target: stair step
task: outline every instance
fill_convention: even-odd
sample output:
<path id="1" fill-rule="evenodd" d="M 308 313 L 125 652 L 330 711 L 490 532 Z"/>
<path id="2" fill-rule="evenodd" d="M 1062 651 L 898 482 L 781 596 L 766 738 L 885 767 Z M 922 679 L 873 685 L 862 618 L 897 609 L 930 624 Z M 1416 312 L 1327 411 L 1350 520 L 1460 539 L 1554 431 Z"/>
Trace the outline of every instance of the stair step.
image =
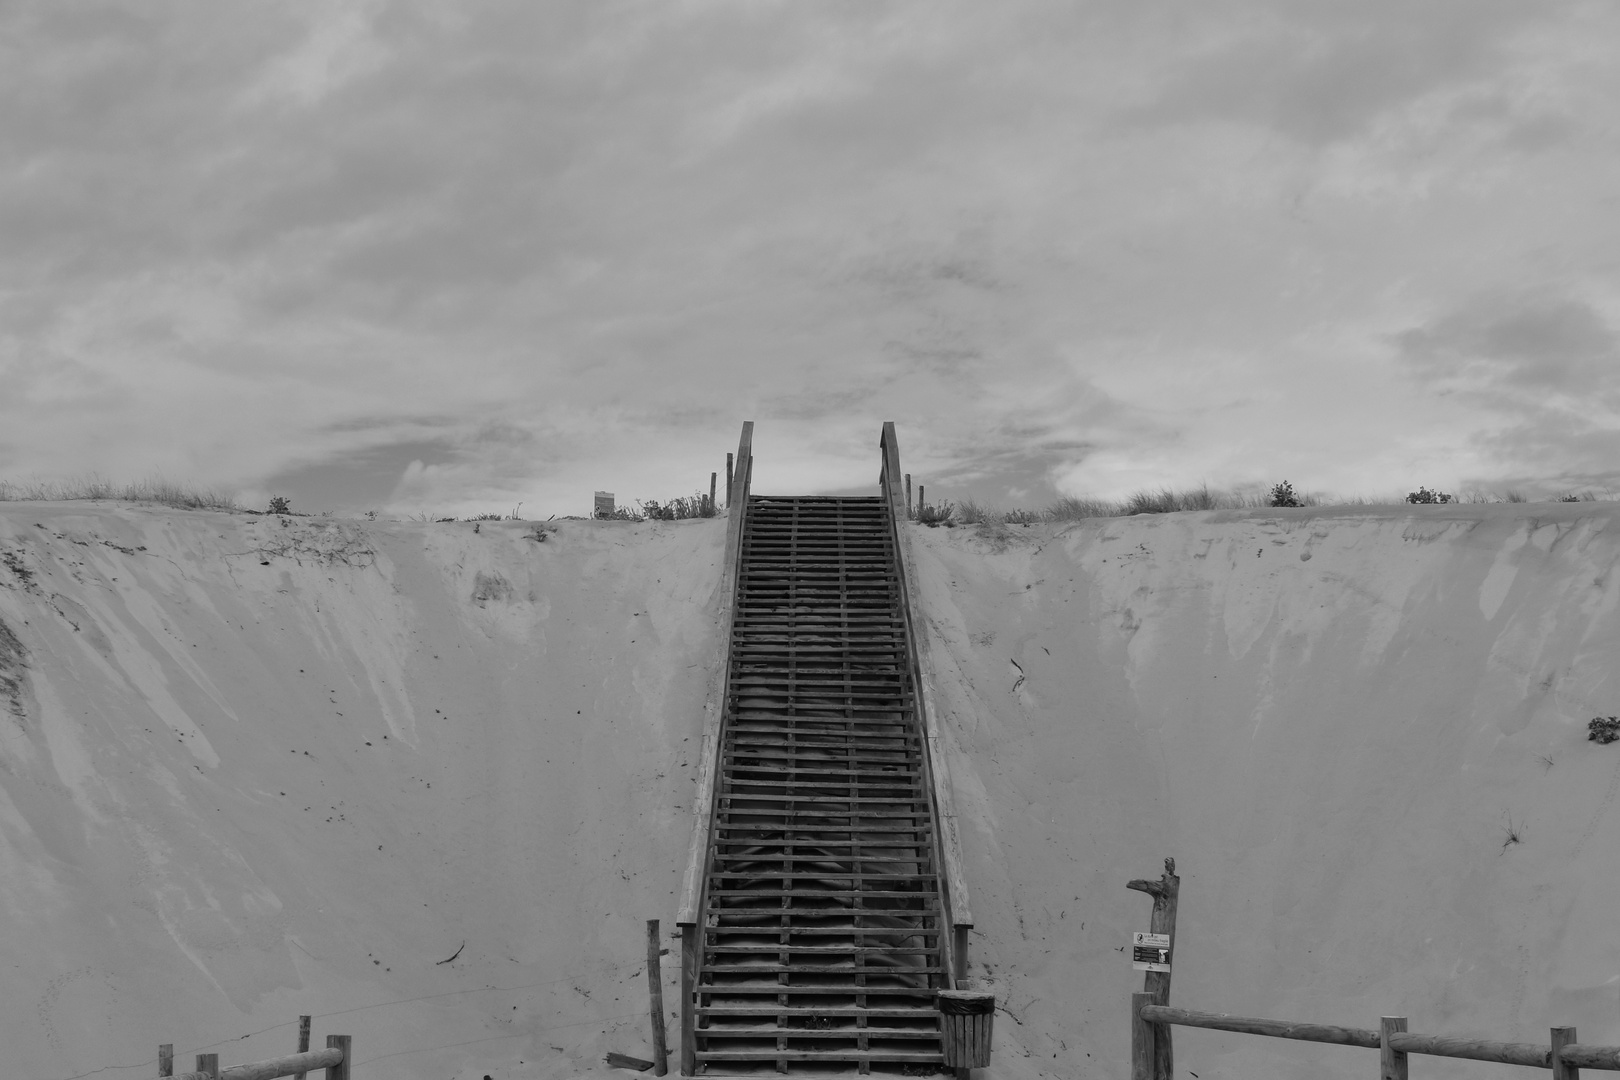
<path id="1" fill-rule="evenodd" d="M 729 926 L 705 926 L 704 933 L 731 937 L 744 936 L 759 936 L 784 930 L 790 937 L 803 936 L 813 937 L 824 936 L 858 937 L 863 936 L 908 937 L 920 935 L 932 937 L 938 935 L 937 928 L 919 927 L 871 927 L 851 926 L 829 927 L 795 926 L 790 928 Z M 874 917 L 884 914 L 875 912 L 860 912 L 855 917 Z M 911 912 L 913 916 L 921 916 L 925 913 Z"/>
<path id="2" fill-rule="evenodd" d="M 816 1039 L 860 1037 L 893 1038 L 938 1042 L 940 1035 L 937 1028 L 871 1026 L 863 1027 L 802 1027 L 772 1025 L 740 1027 L 710 1027 L 699 1030 L 705 1038 L 767 1038 Z"/>
<path id="3" fill-rule="evenodd" d="M 909 1018 L 937 1020 L 939 1015 L 933 1007 L 919 1007 L 803 1006 L 783 1006 L 767 1009 L 725 1006 L 698 1006 L 694 1012 L 700 1017 L 745 1019 L 763 1015 L 781 1016 L 824 1017 L 843 1019 L 878 1018 Z"/>

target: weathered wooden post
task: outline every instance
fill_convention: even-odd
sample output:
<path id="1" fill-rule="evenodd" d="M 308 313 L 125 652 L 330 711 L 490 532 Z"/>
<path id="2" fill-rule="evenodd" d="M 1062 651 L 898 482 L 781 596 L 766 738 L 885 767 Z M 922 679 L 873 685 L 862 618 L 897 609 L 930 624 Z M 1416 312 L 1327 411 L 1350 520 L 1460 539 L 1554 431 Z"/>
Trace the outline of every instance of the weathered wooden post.
<path id="1" fill-rule="evenodd" d="M 309 1050 L 311 1026 L 311 1016 L 302 1014 L 299 1018 L 298 1053 L 304 1053 Z M 301 1071 L 295 1074 L 293 1080 L 306 1080 L 307 1073 Z"/>
<path id="2" fill-rule="evenodd" d="M 727 494 L 727 509 L 730 509 L 732 491 L 734 480 L 734 453 L 728 452 L 726 456 L 726 470 L 727 482 L 726 486 Z"/>
<path id="3" fill-rule="evenodd" d="M 681 994 L 682 1024 L 680 1053 L 681 1061 L 681 1076 L 696 1076 L 696 1023 L 693 1013 L 697 1003 L 698 929 L 696 925 L 683 923 L 681 927 L 682 935 L 681 968 Z"/>
<path id="4" fill-rule="evenodd" d="M 160 1044 L 158 1055 L 158 1077 L 173 1077 L 173 1043 Z"/>
<path id="5" fill-rule="evenodd" d="M 1175 931 L 1180 879 L 1176 874 L 1174 858 L 1165 858 L 1165 874 L 1157 881 L 1137 879 L 1127 882 L 1127 888 L 1146 893 L 1154 898 L 1149 932 L 1166 936 L 1169 940 L 1169 962 L 1164 967 L 1173 967 L 1176 955 Z M 1173 1080 L 1173 1046 L 1169 1024 L 1153 1024 L 1152 1029 L 1154 1048 L 1154 1080 Z M 1153 1004 L 1167 1006 L 1172 972 L 1149 970 L 1144 976 L 1144 992 L 1153 996 Z"/>
<path id="6" fill-rule="evenodd" d="M 925 503 L 925 487 L 921 484 L 917 484 L 917 502 L 916 507 L 918 516 L 922 513 Z"/>
<path id="7" fill-rule="evenodd" d="M 1395 1033 L 1407 1031 L 1407 1017 L 1382 1017 L 1380 1023 L 1380 1072 L 1381 1080 L 1408 1080 L 1408 1053 L 1394 1049 L 1390 1044 L 1390 1036 Z"/>
<path id="8" fill-rule="evenodd" d="M 912 518 L 912 479 L 911 474 L 907 473 L 903 475 L 905 480 L 906 504 L 907 516 L 908 520 Z"/>
<path id="9" fill-rule="evenodd" d="M 659 919 L 647 920 L 647 972 L 650 996 L 650 1011 L 654 1052 L 654 1075 L 663 1076 L 667 1074 L 667 1049 L 660 960 Z"/>
<path id="10" fill-rule="evenodd" d="M 1154 1028 L 1142 1015 L 1142 1006 L 1156 1003 L 1152 994 L 1139 992 L 1131 994 L 1131 1020 L 1132 1042 L 1131 1080 L 1153 1080 L 1154 1056 Z"/>
<path id="11" fill-rule="evenodd" d="M 351 1080 L 352 1046 L 352 1037 L 347 1035 L 327 1035 L 327 1048 L 335 1048 L 342 1051 L 342 1060 L 336 1064 L 327 1067 L 325 1071 L 325 1080 Z"/>
<path id="12" fill-rule="evenodd" d="M 1575 1027 L 1553 1027 L 1551 1031 L 1551 1067 L 1553 1080 L 1579 1080 L 1580 1068 L 1563 1061 L 1560 1055 L 1564 1046 L 1577 1042 Z"/>
<path id="13" fill-rule="evenodd" d="M 217 1080 L 219 1074 L 218 1053 L 196 1054 L 195 1065 L 195 1071 L 199 1073 Z"/>
<path id="14" fill-rule="evenodd" d="M 711 480 L 708 500 L 707 511 L 709 516 L 713 516 L 716 512 L 716 494 L 717 474 L 711 471 Z"/>

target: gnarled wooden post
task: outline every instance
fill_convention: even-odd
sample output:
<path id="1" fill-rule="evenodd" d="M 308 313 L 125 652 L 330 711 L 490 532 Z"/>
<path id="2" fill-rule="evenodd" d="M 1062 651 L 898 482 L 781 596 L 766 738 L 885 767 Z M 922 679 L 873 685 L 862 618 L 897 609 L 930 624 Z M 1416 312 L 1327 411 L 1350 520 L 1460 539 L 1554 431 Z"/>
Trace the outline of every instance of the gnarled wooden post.
<path id="1" fill-rule="evenodd" d="M 1137 879 L 1127 882 L 1127 888 L 1149 894 L 1154 898 L 1149 929 L 1151 933 L 1167 935 L 1170 940 L 1170 966 L 1173 967 L 1177 956 L 1175 930 L 1180 878 L 1176 875 L 1174 859 L 1165 858 L 1165 874 L 1157 881 Z M 1156 1022 L 1153 1026 L 1154 1080 L 1173 1080 L 1173 1051 L 1170 1025 Z M 1172 972 L 1149 971 L 1145 974 L 1144 992 L 1153 996 L 1153 1004 L 1167 1006 Z"/>

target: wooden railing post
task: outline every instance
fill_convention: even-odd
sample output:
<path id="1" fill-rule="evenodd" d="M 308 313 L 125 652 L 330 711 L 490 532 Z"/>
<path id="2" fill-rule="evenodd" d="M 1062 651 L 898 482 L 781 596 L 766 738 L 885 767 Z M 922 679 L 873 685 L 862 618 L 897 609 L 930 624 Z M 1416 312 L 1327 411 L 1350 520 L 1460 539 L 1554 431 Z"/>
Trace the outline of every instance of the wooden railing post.
<path id="1" fill-rule="evenodd" d="M 680 1074 L 689 1077 L 696 1075 L 696 1055 L 695 1017 L 698 952 L 697 947 L 697 926 L 692 924 L 682 924 L 681 975 L 681 1014 L 682 1018 L 680 1056 Z"/>
<path id="2" fill-rule="evenodd" d="M 1142 1016 L 1142 1007 L 1155 1003 L 1153 994 L 1139 992 L 1131 994 L 1131 1023 L 1132 1041 L 1131 1080 L 1153 1080 L 1154 1056 L 1154 1026 Z"/>
<path id="3" fill-rule="evenodd" d="M 1575 1027 L 1552 1027 L 1550 1040 L 1551 1046 L 1550 1061 L 1553 1080 L 1579 1080 L 1579 1068 L 1564 1061 L 1561 1056 L 1561 1052 L 1565 1046 L 1577 1042 Z"/>
<path id="4" fill-rule="evenodd" d="M 650 998 L 650 1008 L 654 1057 L 654 1075 L 663 1076 L 667 1074 L 667 1051 L 660 958 L 660 920 L 647 920 L 647 970 Z"/>
<path id="5" fill-rule="evenodd" d="M 173 1077 L 173 1043 L 160 1044 L 158 1055 L 158 1077 Z"/>
<path id="6" fill-rule="evenodd" d="M 732 491 L 734 480 L 734 463 L 733 454 L 728 452 L 726 456 L 726 480 L 727 502 L 726 506 L 729 510 L 732 500 Z"/>
<path id="7" fill-rule="evenodd" d="M 1154 898 L 1150 922 L 1150 933 L 1167 935 L 1170 942 L 1170 965 L 1172 969 L 1177 960 L 1176 925 L 1180 878 L 1176 875 L 1174 858 L 1165 858 L 1165 874 L 1157 881 L 1137 879 L 1127 882 L 1127 888 L 1147 893 Z M 1156 1080 L 1173 1080 L 1173 1044 L 1169 1024 L 1155 1024 L 1153 1028 L 1155 1064 L 1154 1073 Z M 1172 972 L 1148 971 L 1144 980 L 1144 991 L 1154 996 L 1153 1004 L 1167 1006 Z"/>
<path id="8" fill-rule="evenodd" d="M 1381 1017 L 1380 1026 L 1380 1080 L 1408 1080 L 1408 1054 L 1391 1046 L 1390 1040 L 1391 1034 L 1407 1031 L 1407 1017 Z"/>
<path id="9" fill-rule="evenodd" d="M 342 1052 L 342 1061 L 327 1067 L 325 1071 L 325 1080 L 351 1080 L 352 1040 L 351 1036 L 345 1035 L 328 1035 L 326 1044 L 329 1049 L 333 1048 L 338 1049 Z"/>
<path id="10" fill-rule="evenodd" d="M 302 1014 L 299 1018 L 298 1053 L 304 1053 L 309 1050 L 311 1026 L 311 1016 Z M 293 1080 L 306 1080 L 307 1073 L 299 1072 L 294 1075 Z"/>
<path id="11" fill-rule="evenodd" d="M 219 1074 L 218 1053 L 196 1054 L 195 1065 L 195 1071 L 217 1080 Z"/>

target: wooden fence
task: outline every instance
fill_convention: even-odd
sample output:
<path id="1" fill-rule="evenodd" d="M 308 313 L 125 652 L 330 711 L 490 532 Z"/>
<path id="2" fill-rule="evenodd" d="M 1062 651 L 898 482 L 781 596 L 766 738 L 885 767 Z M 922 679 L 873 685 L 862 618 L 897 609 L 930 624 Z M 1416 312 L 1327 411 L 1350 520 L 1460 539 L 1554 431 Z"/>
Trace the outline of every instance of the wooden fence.
<path id="1" fill-rule="evenodd" d="M 1382 1017 L 1378 1030 L 1230 1015 L 1169 1007 L 1168 1002 L 1170 971 L 1149 971 L 1143 992 L 1131 994 L 1131 1080 L 1172 1080 L 1171 1026 L 1191 1027 L 1380 1050 L 1379 1080 L 1408 1080 L 1408 1056 L 1414 1054 L 1494 1062 L 1550 1070 L 1555 1080 L 1578 1080 L 1580 1067 L 1620 1072 L 1620 1046 L 1579 1044 L 1574 1027 L 1553 1027 L 1547 1044 L 1500 1042 L 1407 1032 L 1407 1017 Z M 1154 895 L 1153 933 L 1170 935 L 1169 967 L 1175 966 L 1175 916 L 1179 887 L 1172 860 L 1166 860 L 1166 872 L 1159 882 L 1133 880 L 1128 887 Z"/>
<path id="2" fill-rule="evenodd" d="M 289 1076 L 303 1080 L 309 1072 L 325 1069 L 325 1080 L 351 1080 L 352 1040 L 349 1035 L 328 1035 L 326 1049 L 308 1050 L 310 1016 L 301 1016 L 300 1021 L 299 1052 L 288 1056 L 220 1069 L 217 1053 L 196 1054 L 195 1071 L 178 1074 L 173 1073 L 173 1044 L 160 1045 L 158 1072 L 160 1080 L 272 1080 Z"/>

